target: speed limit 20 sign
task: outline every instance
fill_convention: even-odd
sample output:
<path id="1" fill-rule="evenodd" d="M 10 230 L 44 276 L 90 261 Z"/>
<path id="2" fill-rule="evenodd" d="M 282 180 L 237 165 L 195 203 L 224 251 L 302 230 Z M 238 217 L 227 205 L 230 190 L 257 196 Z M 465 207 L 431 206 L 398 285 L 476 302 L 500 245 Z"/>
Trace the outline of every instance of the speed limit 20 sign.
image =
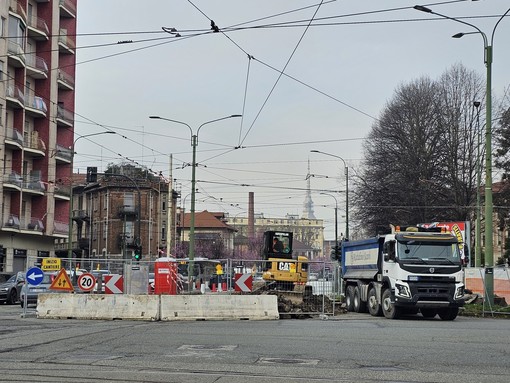
<path id="1" fill-rule="evenodd" d="M 92 274 L 88 273 L 83 273 L 85 274 L 80 275 L 77 282 L 80 289 L 84 291 L 91 291 L 95 288 L 96 282 L 95 278 Z"/>

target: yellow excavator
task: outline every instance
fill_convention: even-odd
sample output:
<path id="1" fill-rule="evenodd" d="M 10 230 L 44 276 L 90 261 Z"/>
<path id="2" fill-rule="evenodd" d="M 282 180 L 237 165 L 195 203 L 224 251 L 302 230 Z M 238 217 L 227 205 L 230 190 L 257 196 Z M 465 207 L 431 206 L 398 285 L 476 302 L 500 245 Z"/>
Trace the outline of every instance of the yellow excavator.
<path id="1" fill-rule="evenodd" d="M 308 278 L 308 258 L 304 256 L 293 256 L 293 233 L 281 231 L 266 231 L 264 234 L 264 242 L 263 257 L 265 261 L 262 277 L 266 282 L 268 288 L 286 291 L 304 291 Z"/>

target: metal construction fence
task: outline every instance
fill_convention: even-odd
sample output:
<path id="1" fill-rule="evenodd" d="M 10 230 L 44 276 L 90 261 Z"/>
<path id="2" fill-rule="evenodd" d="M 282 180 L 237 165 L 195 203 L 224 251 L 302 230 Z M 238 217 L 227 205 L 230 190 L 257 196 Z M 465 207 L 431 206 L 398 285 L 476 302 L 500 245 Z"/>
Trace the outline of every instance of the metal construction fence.
<path id="1" fill-rule="evenodd" d="M 340 312 L 340 300 L 341 294 L 340 269 L 336 263 L 312 260 L 308 262 L 308 281 L 304 284 L 289 284 L 287 288 L 266 282 L 262 277 L 267 260 L 242 260 L 228 259 L 214 260 L 197 257 L 191 262 L 186 259 L 162 258 L 155 261 L 112 259 L 72 259 L 60 258 L 57 265 L 54 258 L 31 260 L 31 265 L 42 267 L 44 271 L 57 275 L 61 269 L 65 269 L 76 293 L 94 293 L 103 294 L 114 293 L 147 294 L 278 294 L 279 312 L 293 316 L 308 315 L 334 315 Z M 95 288 L 87 291 L 81 290 L 80 277 L 84 274 L 92 274 L 96 280 Z M 114 289 L 109 285 L 115 283 Z"/>

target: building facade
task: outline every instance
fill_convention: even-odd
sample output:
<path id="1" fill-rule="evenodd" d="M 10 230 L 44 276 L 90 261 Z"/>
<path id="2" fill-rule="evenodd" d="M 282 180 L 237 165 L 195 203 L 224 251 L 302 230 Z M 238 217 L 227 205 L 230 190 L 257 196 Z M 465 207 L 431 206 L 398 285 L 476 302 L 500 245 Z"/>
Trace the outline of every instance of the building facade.
<path id="1" fill-rule="evenodd" d="M 3 255 L 0 260 L 0 271 L 10 272 L 24 270 L 28 265 L 26 260 L 54 255 L 54 243 L 57 238 L 66 238 L 68 231 L 74 128 L 75 92 L 74 88 L 75 70 L 76 8 L 77 0 L 1 0 L 0 5 L 0 144 L 2 173 L 0 188 L 2 206 L 0 214 L 0 243 Z"/>
<path id="2" fill-rule="evenodd" d="M 164 180 L 156 177 L 142 178 L 125 177 L 121 175 L 111 175 L 98 178 L 97 182 L 89 183 L 75 179 L 72 215 L 73 224 L 72 239 L 72 257 L 81 260 L 86 267 L 88 259 L 93 259 L 106 265 L 108 261 L 126 259 L 131 260 L 136 248 L 141 247 L 142 261 L 152 261 L 166 253 L 167 245 L 170 249 L 175 239 L 175 206 L 177 198 L 176 194 L 169 195 L 169 184 Z M 67 238 L 59 241 L 55 246 L 56 256 L 67 257 L 69 247 Z"/>

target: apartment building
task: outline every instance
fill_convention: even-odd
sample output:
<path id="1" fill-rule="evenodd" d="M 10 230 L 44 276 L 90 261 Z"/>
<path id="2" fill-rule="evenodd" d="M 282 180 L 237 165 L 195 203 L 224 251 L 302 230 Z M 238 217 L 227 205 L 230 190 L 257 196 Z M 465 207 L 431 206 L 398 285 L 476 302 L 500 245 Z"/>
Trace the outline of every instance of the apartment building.
<path id="1" fill-rule="evenodd" d="M 76 0 L 0 0 L 0 146 L 2 169 L 0 189 L 2 205 L 0 215 L 0 243 L 3 255 L 0 260 L 0 270 L 8 272 L 23 270 L 27 267 L 27 259 L 54 255 L 55 240 L 67 237 L 69 228 L 69 205 L 72 182 L 75 95 L 74 82 L 75 76 Z"/>
<path id="2" fill-rule="evenodd" d="M 75 175 L 74 180 L 72 205 L 72 242 L 69 248 L 68 238 L 58 240 L 55 246 L 56 256 L 66 258 L 70 248 L 74 258 L 80 260 L 82 265 L 86 267 L 90 258 L 106 265 L 109 261 L 132 259 L 136 248 L 141 247 L 143 261 L 152 261 L 166 253 L 167 246 L 172 247 L 175 240 L 175 206 L 178 195 L 175 191 L 169 196 L 169 183 L 162 178 L 148 174 L 143 178 L 140 171 L 139 175 L 108 174 L 98 177 L 97 182 L 87 182 L 84 176 Z"/>

